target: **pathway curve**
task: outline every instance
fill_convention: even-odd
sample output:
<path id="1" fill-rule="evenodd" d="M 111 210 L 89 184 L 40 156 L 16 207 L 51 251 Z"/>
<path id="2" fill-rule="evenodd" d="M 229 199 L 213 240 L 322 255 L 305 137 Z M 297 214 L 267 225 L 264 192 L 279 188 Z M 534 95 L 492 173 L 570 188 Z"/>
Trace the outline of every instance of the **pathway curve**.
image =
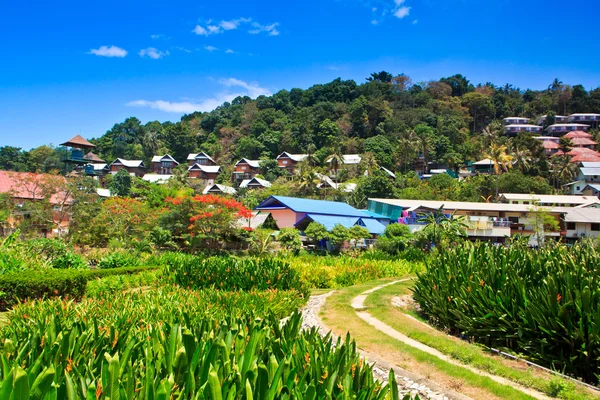
<path id="1" fill-rule="evenodd" d="M 375 376 L 379 381 L 388 382 L 388 374 L 390 369 L 394 370 L 401 397 L 408 393 L 414 396 L 418 394 L 422 399 L 441 400 L 470 400 L 470 398 L 461 394 L 443 389 L 438 385 L 424 378 L 391 364 L 380 358 L 363 350 L 359 349 L 360 355 L 371 363 L 374 363 L 373 370 Z M 334 339 L 338 339 L 330 329 L 325 326 L 319 316 L 320 309 L 324 305 L 327 298 L 335 292 L 332 291 L 322 295 L 311 296 L 308 301 L 307 305 L 301 310 L 302 314 L 302 329 L 310 329 L 315 327 L 323 337 L 330 332 Z"/>
<path id="2" fill-rule="evenodd" d="M 397 340 L 405 344 L 427 353 L 451 364 L 459 366 L 479 375 L 487 377 L 498 383 L 515 388 L 537 399 L 546 400 L 552 400 L 552 398 L 537 390 L 526 387 L 502 377 L 494 375 L 476 368 L 459 362 L 436 349 L 426 345 L 407 336 L 374 317 L 368 311 L 364 303 L 368 295 L 387 286 L 410 280 L 411 278 L 391 282 L 383 285 L 378 286 L 362 293 L 353 299 L 351 305 L 356 311 L 357 316 L 376 329 Z"/>

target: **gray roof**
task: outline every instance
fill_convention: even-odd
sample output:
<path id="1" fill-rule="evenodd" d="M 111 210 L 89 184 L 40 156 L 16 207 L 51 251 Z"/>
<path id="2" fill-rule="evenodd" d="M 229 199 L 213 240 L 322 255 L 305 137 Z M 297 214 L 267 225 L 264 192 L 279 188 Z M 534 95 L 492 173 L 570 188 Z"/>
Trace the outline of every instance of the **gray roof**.
<path id="1" fill-rule="evenodd" d="M 566 222 L 572 222 L 595 223 L 600 223 L 600 209 L 596 208 L 565 208 L 561 209 L 565 212 L 565 218 L 564 216 Z"/>
<path id="2" fill-rule="evenodd" d="M 446 201 L 418 200 L 392 199 L 385 199 L 373 198 L 369 200 L 400 207 L 415 210 L 419 208 L 438 209 L 443 206 L 444 210 L 486 211 L 501 212 L 522 212 L 527 213 L 532 211 L 532 205 L 497 203 L 462 202 Z M 563 212 L 562 209 L 554 208 L 550 208 L 550 212 Z"/>
<path id="3" fill-rule="evenodd" d="M 584 167 L 580 168 L 580 173 L 585 176 L 600 175 L 600 167 Z"/>

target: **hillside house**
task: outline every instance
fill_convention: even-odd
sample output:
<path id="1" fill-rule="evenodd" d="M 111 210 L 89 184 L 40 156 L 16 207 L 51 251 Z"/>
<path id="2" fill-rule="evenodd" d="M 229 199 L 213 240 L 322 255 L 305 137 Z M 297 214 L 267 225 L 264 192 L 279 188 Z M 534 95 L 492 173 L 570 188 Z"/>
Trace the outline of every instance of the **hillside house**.
<path id="1" fill-rule="evenodd" d="M 80 135 L 77 135 L 65 143 L 59 145 L 65 147 L 65 155 L 62 160 L 65 163 L 67 171 L 73 171 L 80 173 L 84 171 L 84 167 L 91 162 L 83 156 L 86 151 L 91 153 L 90 150 L 96 147 L 96 146 L 88 141 Z M 93 171 L 93 169 L 88 169 L 88 171 Z"/>
<path id="2" fill-rule="evenodd" d="M 252 160 L 243 158 L 235 164 L 234 179 L 238 181 L 252 179 L 257 175 L 261 173 L 259 164 L 260 160 Z"/>
<path id="3" fill-rule="evenodd" d="M 507 117 L 503 119 L 505 125 L 523 125 L 528 124 L 530 120 L 529 118 L 521 117 Z"/>
<path id="4" fill-rule="evenodd" d="M 284 168 L 291 174 L 293 174 L 295 170 L 295 166 L 300 162 L 308 158 L 308 154 L 294 154 L 283 152 L 277 158 L 278 164 L 280 168 Z"/>
<path id="5" fill-rule="evenodd" d="M 569 139 L 572 143 L 572 147 L 577 148 L 589 148 L 587 149 L 595 150 L 598 144 L 598 143 L 594 141 L 592 135 L 584 131 L 572 131 L 563 136 Z"/>
<path id="6" fill-rule="evenodd" d="M 267 188 L 271 186 L 271 184 L 269 181 L 255 177 L 254 177 L 250 179 L 246 179 L 242 181 L 239 187 L 241 188 L 245 188 L 249 190 L 254 189 L 262 189 Z"/>
<path id="7" fill-rule="evenodd" d="M 553 118 L 555 119 L 555 123 L 566 123 L 568 119 L 568 117 L 567 116 L 557 115 Z M 542 126 L 546 124 L 547 116 L 548 115 L 544 115 L 540 117 L 539 117 L 536 122 L 538 125 Z"/>
<path id="8" fill-rule="evenodd" d="M 200 165 L 211 166 L 215 166 L 217 165 L 214 159 L 203 152 L 199 152 L 201 153 L 190 153 L 187 158 L 188 164 L 190 167 L 196 164 Z"/>
<path id="9" fill-rule="evenodd" d="M 582 130 L 587 132 L 590 127 L 589 125 L 573 123 L 564 123 L 560 124 L 554 124 L 547 127 L 546 131 L 549 136 L 561 136 L 572 131 Z"/>
<path id="10" fill-rule="evenodd" d="M 579 123 L 588 124 L 594 128 L 598 128 L 600 121 L 600 114 L 590 113 L 577 113 L 569 115 L 568 119 L 568 123 Z"/>
<path id="11" fill-rule="evenodd" d="M 118 158 L 108 166 L 111 174 L 116 174 L 118 171 L 123 170 L 127 171 L 130 175 L 135 176 L 142 177 L 146 172 L 146 168 L 142 160 L 129 160 Z"/>
<path id="12" fill-rule="evenodd" d="M 205 187 L 204 191 L 203 189 L 203 194 L 227 195 L 234 196 L 237 192 L 234 188 L 229 186 L 218 184 L 213 184 Z"/>
<path id="13" fill-rule="evenodd" d="M 545 154 L 549 157 L 553 155 L 557 152 L 559 151 L 559 144 L 560 138 L 551 136 L 536 136 L 538 137 L 534 137 L 534 139 L 539 140 L 541 143 L 545 151 Z"/>
<path id="14" fill-rule="evenodd" d="M 516 136 L 520 132 L 541 133 L 543 130 L 543 128 L 537 125 L 523 124 L 513 124 L 505 126 L 505 134 L 511 136 Z"/>
<path id="15" fill-rule="evenodd" d="M 154 156 L 152 159 L 152 169 L 153 173 L 161 175 L 172 175 L 174 169 L 180 164 L 171 156 L 167 154 L 163 156 Z"/>
<path id="16" fill-rule="evenodd" d="M 189 178 L 196 179 L 200 179 L 204 180 L 207 185 L 214 184 L 217 177 L 220 172 L 220 166 L 212 165 L 202 165 L 196 163 L 188 168 L 188 174 Z"/>

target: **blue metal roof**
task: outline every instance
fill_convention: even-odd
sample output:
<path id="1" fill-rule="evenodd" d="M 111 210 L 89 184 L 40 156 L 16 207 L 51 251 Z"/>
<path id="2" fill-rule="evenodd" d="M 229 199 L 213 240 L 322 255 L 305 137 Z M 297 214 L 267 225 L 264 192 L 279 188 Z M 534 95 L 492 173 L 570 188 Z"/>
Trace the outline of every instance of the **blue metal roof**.
<path id="1" fill-rule="evenodd" d="M 381 214 L 376 213 L 372 211 L 366 210 L 361 210 L 366 216 L 370 218 L 381 219 L 385 219 L 390 220 L 390 217 L 385 216 Z"/>
<path id="2" fill-rule="evenodd" d="M 371 234 L 379 235 L 383 234 L 384 230 L 385 230 L 385 226 L 375 219 L 367 218 L 361 218 L 362 224 L 363 225 L 368 229 Z"/>
<path id="3" fill-rule="evenodd" d="M 365 217 L 364 213 L 345 203 L 341 202 L 308 199 L 280 196 L 271 196 L 257 207 L 254 210 L 266 210 L 284 207 L 299 213 L 305 213 L 327 215 L 350 217 Z"/>
<path id="4" fill-rule="evenodd" d="M 347 228 L 350 228 L 355 225 L 359 222 L 360 218 L 356 217 L 333 216 L 329 215 L 311 214 L 307 214 L 303 219 L 295 225 L 304 225 L 309 220 L 322 224 L 328 230 L 326 231 L 331 231 L 335 226 L 339 224 Z"/>

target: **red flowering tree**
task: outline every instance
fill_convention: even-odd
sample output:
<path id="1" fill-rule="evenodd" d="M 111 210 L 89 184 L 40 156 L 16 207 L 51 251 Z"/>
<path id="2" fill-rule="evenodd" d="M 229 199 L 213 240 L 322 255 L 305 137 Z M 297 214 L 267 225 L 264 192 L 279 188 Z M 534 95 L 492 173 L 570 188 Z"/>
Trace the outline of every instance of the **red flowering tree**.
<path id="1" fill-rule="evenodd" d="M 208 194 L 209 195 L 183 196 L 174 198 L 168 197 L 166 201 L 170 206 L 172 213 L 181 217 L 188 219 L 188 223 L 186 235 L 192 247 L 201 247 L 216 248 L 223 242 L 237 237 L 240 229 L 237 222 L 240 218 L 251 218 L 251 211 L 241 203 L 229 198 Z"/>

